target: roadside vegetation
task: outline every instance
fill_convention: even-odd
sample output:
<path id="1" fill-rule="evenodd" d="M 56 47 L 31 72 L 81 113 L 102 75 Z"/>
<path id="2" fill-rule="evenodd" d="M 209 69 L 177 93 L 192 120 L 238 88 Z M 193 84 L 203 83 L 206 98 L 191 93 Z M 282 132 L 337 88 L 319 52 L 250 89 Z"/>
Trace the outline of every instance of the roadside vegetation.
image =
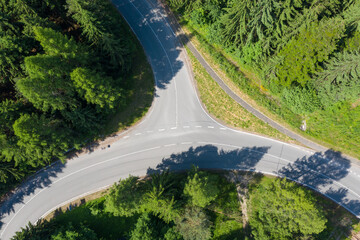
<path id="1" fill-rule="evenodd" d="M 43 221 L 35 226 L 30 223 L 13 237 L 13 240 L 22 240 L 49 239 L 53 240 L 90 239 L 121 239 L 144 240 L 160 239 L 175 240 L 189 240 L 214 239 L 219 240 L 252 239 L 344 239 L 351 236 L 352 230 L 356 230 L 359 224 L 357 219 L 339 206 L 324 197 L 285 179 L 263 176 L 258 174 L 239 172 L 216 172 L 202 171 L 194 167 L 187 172 L 175 173 L 164 172 L 152 174 L 142 179 L 132 176 L 122 180 L 112 186 L 104 196 L 84 204 L 69 211 L 63 212 L 59 210 L 55 212 L 56 217 L 49 221 Z"/>
<path id="2" fill-rule="evenodd" d="M 289 137 L 281 133 L 256 117 L 241 106 L 224 91 L 211 77 L 206 71 L 205 69 L 190 51 L 186 48 L 188 56 L 189 56 L 200 97 L 201 101 L 209 112 L 218 119 L 228 124 L 246 131 L 257 133 L 287 142 L 296 142 Z"/>
<path id="3" fill-rule="evenodd" d="M 108 0 L 87 1 L 83 0 L 0 0 L 0 156 L 0 195 L 4 194 L 28 175 L 58 159 L 65 160 L 67 151 L 81 148 L 84 144 L 118 131 L 127 127 L 143 116 L 151 104 L 153 95 L 153 75 L 142 48 L 119 13 Z"/>
<path id="4" fill-rule="evenodd" d="M 235 92 L 241 91 L 240 95 L 275 119 L 288 125 L 291 129 L 333 149 L 360 158 L 360 72 L 359 65 L 360 37 L 358 12 L 360 12 L 360 2 L 352 0 L 340 1 L 325 1 L 303 0 L 296 1 L 280 0 L 256 1 L 238 0 L 167 0 L 172 10 L 180 16 L 181 23 L 189 32 L 189 36 L 198 42 L 197 48 L 211 59 L 210 63 L 215 69 L 224 72 L 231 82 L 230 87 L 235 86 Z M 299 129 L 305 119 L 308 126 L 303 134 Z"/>

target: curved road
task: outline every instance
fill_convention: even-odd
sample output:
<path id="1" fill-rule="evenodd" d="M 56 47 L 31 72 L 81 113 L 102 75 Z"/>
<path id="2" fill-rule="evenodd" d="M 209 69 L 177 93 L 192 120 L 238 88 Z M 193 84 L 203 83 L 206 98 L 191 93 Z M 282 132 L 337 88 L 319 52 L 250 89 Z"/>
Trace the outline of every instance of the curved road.
<path id="1" fill-rule="evenodd" d="M 1 207 L 1 239 L 9 239 L 30 221 L 34 223 L 50 211 L 68 201 L 81 195 L 109 185 L 128 175 L 142 175 L 167 168 L 174 169 L 183 169 L 195 164 L 203 168 L 239 169 L 255 171 L 287 177 L 310 187 L 318 191 L 342 205 L 360 218 L 360 167 L 343 158 L 334 152 L 316 153 L 303 148 L 263 137 L 237 131 L 221 125 L 212 119 L 203 109 L 197 95 L 183 49 L 163 15 L 163 10 L 155 0 L 112 0 L 132 28 L 143 46 L 153 69 L 156 81 L 156 96 L 151 110 L 143 121 L 135 128 L 105 150 L 99 150 L 73 159 L 64 164 L 58 163 L 39 173 L 19 188 Z"/>

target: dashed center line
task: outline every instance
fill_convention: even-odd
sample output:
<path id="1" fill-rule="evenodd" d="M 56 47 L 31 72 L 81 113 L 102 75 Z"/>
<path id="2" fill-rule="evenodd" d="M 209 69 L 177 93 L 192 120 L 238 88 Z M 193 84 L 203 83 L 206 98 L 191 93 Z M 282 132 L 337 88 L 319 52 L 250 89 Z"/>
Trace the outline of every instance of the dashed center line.
<path id="1" fill-rule="evenodd" d="M 220 130 L 226 130 L 226 128 L 220 128 Z"/>
<path id="2" fill-rule="evenodd" d="M 158 129 L 159 132 L 165 131 L 165 129 Z"/>
<path id="3" fill-rule="evenodd" d="M 213 126 L 208 126 L 209 129 L 213 129 L 215 127 Z"/>
<path id="4" fill-rule="evenodd" d="M 169 147 L 177 145 L 175 144 L 166 144 L 168 145 L 164 145 L 164 147 Z"/>
<path id="5" fill-rule="evenodd" d="M 181 144 L 183 145 L 192 144 L 192 142 L 182 142 Z"/>
<path id="6" fill-rule="evenodd" d="M 194 126 L 197 128 L 202 128 L 202 126 Z"/>
<path id="7" fill-rule="evenodd" d="M 171 130 L 177 129 L 177 127 L 172 127 Z"/>
<path id="8" fill-rule="evenodd" d="M 143 135 L 142 134 L 142 133 L 136 133 L 135 136 Z"/>
<path id="9" fill-rule="evenodd" d="M 129 136 L 125 136 L 122 138 L 126 139 L 130 137 Z"/>

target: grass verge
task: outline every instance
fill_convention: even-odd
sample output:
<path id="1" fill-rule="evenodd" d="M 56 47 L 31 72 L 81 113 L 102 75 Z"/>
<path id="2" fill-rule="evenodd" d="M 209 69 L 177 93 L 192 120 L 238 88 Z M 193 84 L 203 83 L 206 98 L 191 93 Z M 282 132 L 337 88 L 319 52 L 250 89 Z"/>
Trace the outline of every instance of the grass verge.
<path id="1" fill-rule="evenodd" d="M 296 142 L 289 137 L 268 125 L 250 113 L 229 96 L 225 92 L 211 77 L 206 71 L 200 63 L 189 50 L 186 46 L 186 49 L 191 63 L 201 100 L 210 114 L 211 114 L 219 120 L 237 128 L 250 132 L 254 132 L 262 135 L 278 139 L 284 141 L 294 143 Z"/>

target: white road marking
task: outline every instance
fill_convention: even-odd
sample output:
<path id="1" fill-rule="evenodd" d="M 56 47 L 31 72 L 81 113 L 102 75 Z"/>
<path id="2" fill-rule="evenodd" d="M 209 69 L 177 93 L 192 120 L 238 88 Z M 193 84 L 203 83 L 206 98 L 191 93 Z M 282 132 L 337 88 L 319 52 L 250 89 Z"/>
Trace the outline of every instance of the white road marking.
<path id="1" fill-rule="evenodd" d="M 122 138 L 126 139 L 130 137 L 129 136 L 125 136 Z"/>
<path id="2" fill-rule="evenodd" d="M 177 129 L 177 127 L 172 127 L 171 130 L 173 130 Z"/>
<path id="3" fill-rule="evenodd" d="M 202 128 L 202 126 L 196 126 L 196 128 Z"/>
<path id="4" fill-rule="evenodd" d="M 220 128 L 220 130 L 226 130 L 226 128 Z"/>
<path id="5" fill-rule="evenodd" d="M 213 129 L 215 127 L 213 126 L 208 126 L 209 129 Z"/>
<path id="6" fill-rule="evenodd" d="M 136 133 L 135 136 L 143 135 L 142 134 L 142 133 Z"/>
<path id="7" fill-rule="evenodd" d="M 192 144 L 192 142 L 183 142 L 180 144 L 185 145 Z"/>
<path id="8" fill-rule="evenodd" d="M 158 129 L 159 132 L 165 131 L 165 129 Z"/>
<path id="9" fill-rule="evenodd" d="M 168 145 L 164 145 L 164 147 L 169 147 L 177 145 L 175 144 L 166 144 Z"/>
<path id="10" fill-rule="evenodd" d="M 169 64 L 172 72 L 172 79 L 175 78 L 175 73 L 169 56 L 164 46 L 160 40 L 158 36 L 155 32 L 150 23 L 146 18 L 140 11 L 133 3 L 134 2 L 130 1 L 129 2 L 143 18 L 144 19 L 144 23 L 148 25 L 150 29 L 153 33 L 155 37 L 156 37 L 164 52 L 165 53 Z M 175 125 L 178 126 L 178 101 L 177 86 L 176 82 L 174 79 L 175 96 Z"/>
<path id="11" fill-rule="evenodd" d="M 56 183 L 60 181 L 73 175 L 93 167 L 109 162 L 125 157 L 148 151 L 149 151 L 161 148 L 158 146 L 156 147 L 150 148 L 126 154 L 112 158 L 109 159 L 86 167 L 78 170 L 65 176 L 60 178 L 41 190 L 33 196 L 25 203 L 23 205 L 14 215 L 6 225 L 3 231 L 1 232 L 0 237 L 1 237 L 13 220 L 21 211 L 24 207 L 28 204 L 37 196 L 42 192 L 47 189 L 49 188 Z"/>

